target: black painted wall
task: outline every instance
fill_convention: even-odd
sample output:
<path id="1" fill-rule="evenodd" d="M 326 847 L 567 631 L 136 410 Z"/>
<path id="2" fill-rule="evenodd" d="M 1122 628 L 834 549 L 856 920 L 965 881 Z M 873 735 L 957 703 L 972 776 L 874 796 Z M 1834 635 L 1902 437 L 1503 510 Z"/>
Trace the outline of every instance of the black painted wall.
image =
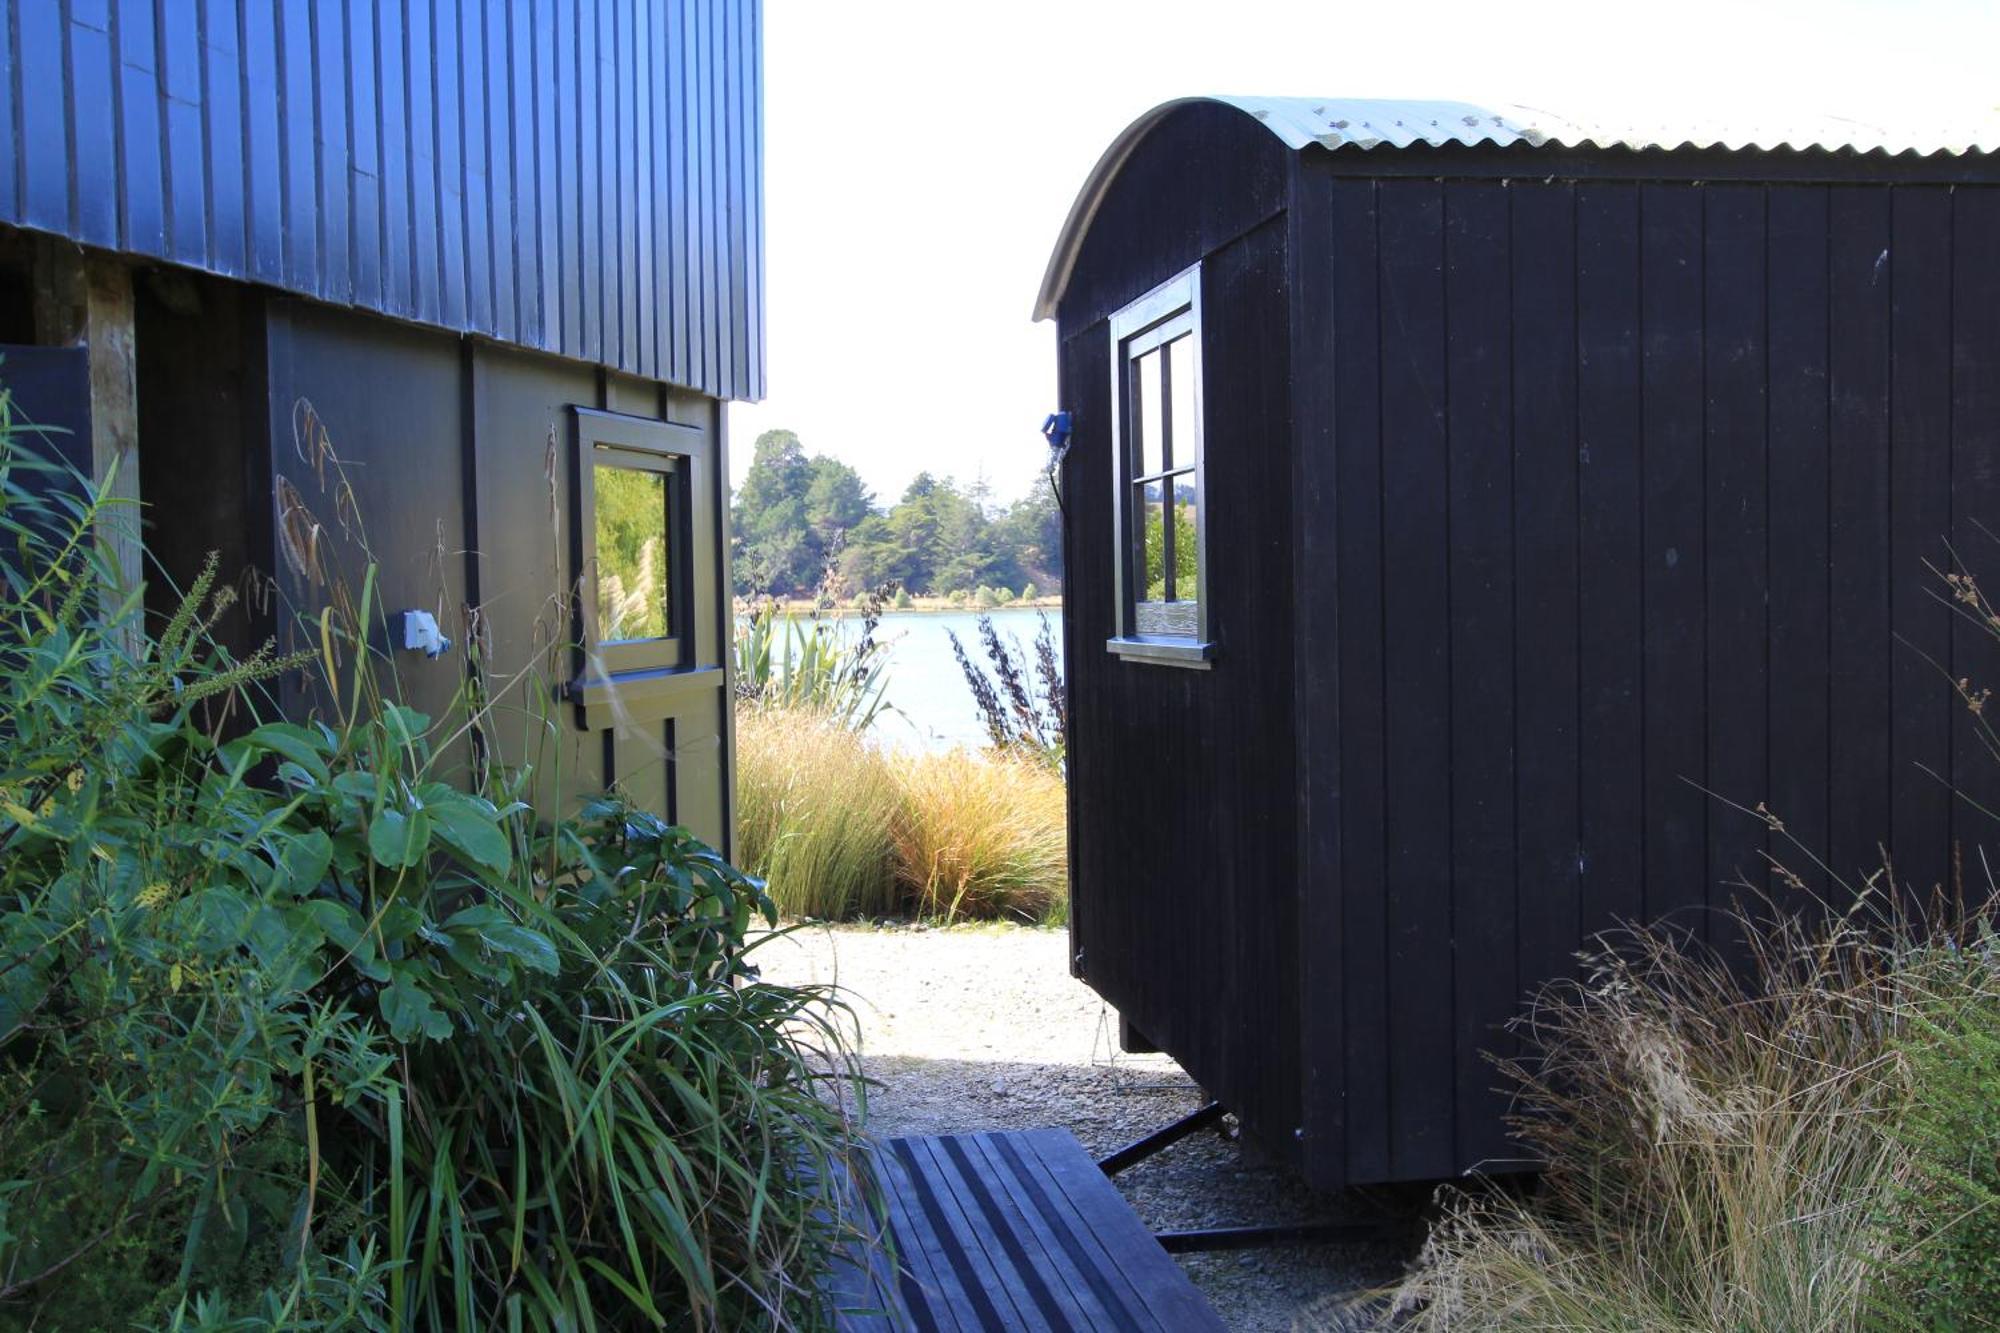
<path id="1" fill-rule="evenodd" d="M 137 345 L 141 378 L 141 434 L 151 538 L 166 581 L 187 582 L 211 548 L 223 553 L 223 578 L 247 589 L 271 588 L 223 626 L 230 645 L 242 652 L 274 634 L 282 649 L 317 648 L 316 614 L 343 586 L 357 599 L 369 564 L 377 565 L 377 610 L 430 610 L 455 647 L 437 661 L 404 651 L 386 657 L 403 699 L 438 722 L 455 715 L 473 653 L 496 704 L 482 736 L 488 761 L 534 767 L 543 797 L 567 806 L 616 782 L 637 801 L 726 849 L 732 834 L 726 551 L 721 519 L 727 470 L 718 401 L 663 384 L 213 280 L 190 292 L 176 275 L 169 304 L 141 274 Z M 667 699 L 586 717 L 563 693 L 576 676 L 570 599 L 578 582 L 569 540 L 576 513 L 570 478 L 575 406 L 679 423 L 678 443 L 702 456 L 692 482 L 693 659 L 689 687 Z M 462 779 L 480 756 L 463 730 L 440 728 L 445 776 Z M 307 672 L 289 679 L 280 704 L 295 717 L 328 705 Z"/>
<path id="2" fill-rule="evenodd" d="M 1291 655 L 1269 647 L 1290 642 L 1290 571 L 1285 511 L 1270 506 L 1289 489 L 1288 347 L 1285 334 L 1286 240 L 1281 217 L 1287 157 L 1268 134 L 1235 113 L 1195 106 L 1176 117 L 1185 137 L 1164 135 L 1139 147 L 1087 244 L 1061 318 L 1062 402 L 1075 413 L 1072 452 L 1063 474 L 1068 528 L 1065 595 L 1066 667 L 1071 698 L 1070 787 L 1074 970 L 1273 1145 L 1289 1145 L 1297 1122 L 1298 997 L 1293 963 L 1297 900 L 1292 842 L 1296 805 L 1291 773 Z M 1212 638 L 1221 646 L 1208 672 L 1114 658 L 1103 647 L 1112 634 L 1109 313 L 1197 260 L 1203 265 L 1206 438 Z M 1203 172 L 1213 172 L 1230 188 L 1190 189 Z"/>

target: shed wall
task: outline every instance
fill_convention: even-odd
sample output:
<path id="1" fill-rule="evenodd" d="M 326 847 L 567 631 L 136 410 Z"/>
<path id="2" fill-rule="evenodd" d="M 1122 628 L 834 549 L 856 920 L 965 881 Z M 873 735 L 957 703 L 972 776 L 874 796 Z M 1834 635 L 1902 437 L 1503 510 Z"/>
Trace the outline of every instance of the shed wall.
<path id="1" fill-rule="evenodd" d="M 0 0 L 0 221 L 455 331 L 479 334 L 735 399 L 763 395 L 761 5 L 758 0 L 83 0 Z"/>
<path id="2" fill-rule="evenodd" d="M 1337 822 L 1306 839 L 1308 950 L 1338 952 L 1300 1004 L 1332 1007 L 1339 1022 L 1307 1022 L 1303 1067 L 1322 1071 L 1307 1109 L 1311 1174 L 1323 1183 L 1435 1177 L 1510 1161 L 1498 1078 L 1481 1052 L 1513 1049 L 1501 1025 L 1539 981 L 1565 974 L 1582 940 L 1621 919 L 1667 920 L 1727 947 L 1722 910 L 1746 892 L 1798 897 L 1764 862 L 1776 852 L 1817 891 L 1827 879 L 1751 810 L 1765 802 L 1795 840 L 1853 885 L 1892 847 L 1898 877 L 1922 888 L 1949 880 L 1989 835 L 1987 820 L 1951 790 L 1988 802 L 2000 780 L 1946 679 L 2000 677 L 1992 636 L 1953 617 L 1931 565 L 1992 569 L 2000 470 L 2000 193 L 1988 186 L 1365 177 L 1325 172 L 1306 182 L 1298 244 L 1326 254 L 1325 330 L 1300 346 L 1331 382 L 1331 452 L 1301 496 L 1300 528 L 1333 534 L 1325 590 L 1303 592 L 1330 689 L 1300 696 L 1327 761 L 1308 792 L 1338 791 Z"/>
<path id="3" fill-rule="evenodd" d="M 1290 485 L 1286 241 L 1282 217 L 1287 159 L 1270 135 L 1226 109 L 1194 108 L 1171 143 L 1141 144 L 1100 214 L 1061 312 L 1061 401 L 1075 413 L 1072 452 L 1064 469 L 1066 659 L 1071 706 L 1072 937 L 1076 971 L 1140 1033 L 1173 1055 L 1260 1138 L 1284 1151 L 1293 1144 L 1298 1096 L 1290 540 L 1288 526 L 1270 507 Z M 1174 272 L 1201 263 L 1210 631 L 1219 651 L 1207 672 L 1116 658 L 1104 646 L 1114 631 L 1109 315 Z M 1203 173 L 1217 173 L 1239 189 L 1205 189 Z"/>
<path id="4" fill-rule="evenodd" d="M 545 798 L 565 808 L 616 783 L 634 800 L 727 850 L 731 833 L 726 534 L 720 528 L 726 465 L 717 400 L 657 383 L 303 301 L 272 297 L 220 280 L 200 285 L 198 306 L 142 300 L 138 338 L 148 447 L 167 461 L 146 476 L 154 549 L 164 574 L 184 585 L 211 549 L 222 552 L 222 579 L 250 592 L 221 630 L 239 652 L 274 634 L 282 650 L 318 649 L 317 613 L 343 587 L 357 595 L 370 564 L 377 566 L 376 611 L 430 610 L 455 646 L 437 661 L 406 651 L 385 654 L 402 699 L 440 723 L 452 717 L 474 660 L 495 701 L 488 726 L 474 739 L 444 726 L 443 779 L 461 780 L 479 760 L 533 767 Z M 579 582 L 569 538 L 578 513 L 572 489 L 573 407 L 611 410 L 688 427 L 674 442 L 702 456 L 690 470 L 692 524 L 687 543 L 691 662 L 684 686 L 671 696 L 584 714 L 561 694 L 576 675 L 572 597 Z M 280 703 L 292 717 L 326 706 L 310 672 L 287 678 Z M 200 344 L 212 352 L 191 360 L 183 350 Z"/>

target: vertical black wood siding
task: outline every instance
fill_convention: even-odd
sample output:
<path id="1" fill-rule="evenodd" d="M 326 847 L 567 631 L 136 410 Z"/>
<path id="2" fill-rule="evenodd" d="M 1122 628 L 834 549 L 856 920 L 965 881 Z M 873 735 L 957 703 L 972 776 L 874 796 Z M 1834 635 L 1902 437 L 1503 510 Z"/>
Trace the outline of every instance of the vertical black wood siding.
<path id="1" fill-rule="evenodd" d="M 1342 1106 L 1307 1105 L 1309 1167 L 1325 1183 L 1441 1175 L 1510 1158 L 1486 1052 L 1510 1049 L 1500 1026 L 1536 983 L 1562 974 L 1584 936 L 1623 918 L 1665 919 L 1726 945 L 1719 913 L 1746 890 L 1792 892 L 1765 872 L 1767 851 L 1810 873 L 1803 854 L 1732 804 L 1769 807 L 1852 885 L 1891 847 L 1900 877 L 1924 888 L 1950 879 L 1994 830 L 1948 783 L 1988 800 L 2000 782 L 1946 678 L 2000 679 L 1993 639 L 1973 626 L 1955 627 L 1936 572 L 1954 557 L 2000 578 L 2000 353 L 2000 191 L 1970 186 L 1337 178 L 1324 182 L 1331 263 L 1333 479 L 1323 503 L 1337 526 L 1338 690 L 1313 728 L 1339 736 L 1339 879 L 1299 890 L 1342 895 L 1338 937 L 1302 939 L 1302 950 L 1339 949 L 1338 995 L 1300 995 L 1300 1005 L 1339 1004 L 1338 1051 L 1305 1051 L 1304 1064 L 1345 1070 Z"/>
<path id="2" fill-rule="evenodd" d="M 1293 779 L 1292 553 L 1283 501 L 1292 483 L 1285 225 L 1286 156 L 1269 134 L 1227 110 L 1200 106 L 1178 117 L 1185 135 L 1141 145 L 1125 168 L 1129 188 L 1108 201 L 1062 313 L 1063 402 L 1075 412 L 1075 436 L 1063 479 L 1068 525 L 1065 630 L 1072 733 L 1070 774 L 1075 969 L 1146 1038 L 1172 1053 L 1267 1142 L 1290 1149 L 1300 1103 L 1296 864 L 1297 795 Z M 1109 314 L 1193 263 L 1202 263 L 1206 486 L 1211 633 L 1219 648 L 1211 671 L 1198 671 L 1116 658 L 1104 646 L 1113 634 Z M 1228 185 L 1212 191 L 1179 189 L 1191 163 Z"/>
<path id="3" fill-rule="evenodd" d="M 762 395 L 761 0 L 0 0 L 0 221 L 368 310 L 599 363 L 731 399 Z"/>

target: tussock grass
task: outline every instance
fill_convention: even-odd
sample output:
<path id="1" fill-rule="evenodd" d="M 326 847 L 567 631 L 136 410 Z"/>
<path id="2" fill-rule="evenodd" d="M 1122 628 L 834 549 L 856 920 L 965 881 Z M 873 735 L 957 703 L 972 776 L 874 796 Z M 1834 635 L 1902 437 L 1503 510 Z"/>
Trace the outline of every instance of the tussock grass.
<path id="1" fill-rule="evenodd" d="M 885 752 L 837 719 L 811 710 L 752 705 L 738 710 L 739 859 L 747 870 L 767 880 L 780 910 L 788 916 L 830 919 L 915 913 L 947 920 L 1002 917 L 1042 922 L 1060 920 L 1066 901 L 1066 810 L 1062 779 L 1049 768 L 1021 758 L 965 752 L 912 756 Z"/>
<path id="2" fill-rule="evenodd" d="M 920 911 L 951 922 L 962 917 L 1013 917 L 1043 921 L 1066 899 L 1066 796 L 1061 779 L 1048 767 L 1027 759 L 955 750 L 898 766 L 903 803 L 894 828 L 899 870 Z"/>
<path id="3" fill-rule="evenodd" d="M 1750 966 L 1737 968 L 1659 928 L 1615 933 L 1587 958 L 1585 980 L 1547 989 L 1521 1024 L 1528 1057 L 1502 1066 L 1518 1089 L 1516 1130 L 1547 1166 L 1534 1194 L 1450 1190 L 1420 1259 L 1389 1302 L 1398 1326 L 1419 1329 L 1836 1330 L 1881 1324 L 1883 1293 L 1896 1287 L 1891 1218 L 1908 1207 L 1908 1147 L 1899 1128 L 1923 1090 L 1910 1076 L 1906 1038 L 1915 1015 L 1936 1008 L 1941 990 L 1966 985 L 1960 942 L 1962 929 L 1919 931 L 1867 900 L 1848 918 L 1814 924 L 1796 917 L 1736 925 L 1749 944 Z"/>
<path id="4" fill-rule="evenodd" d="M 737 738 L 738 772 L 739 860 L 750 873 L 766 879 L 782 914 L 828 919 L 889 915 L 898 909 L 893 830 L 902 797 L 885 757 L 859 734 L 822 713 L 803 709 L 751 707 L 739 710 Z"/>

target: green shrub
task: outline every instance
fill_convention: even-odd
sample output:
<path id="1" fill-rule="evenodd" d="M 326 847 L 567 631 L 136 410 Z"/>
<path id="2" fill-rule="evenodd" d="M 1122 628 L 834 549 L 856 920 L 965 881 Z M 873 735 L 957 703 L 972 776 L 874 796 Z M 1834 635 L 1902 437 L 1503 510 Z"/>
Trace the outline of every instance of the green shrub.
<path id="1" fill-rule="evenodd" d="M 850 641 L 839 622 L 811 617 L 802 620 L 769 604 L 738 621 L 733 644 L 735 689 L 739 699 L 776 708 L 812 711 L 831 716 L 854 730 L 866 729 L 886 707 L 887 665 L 885 646 L 876 636 L 881 608 L 879 598 L 869 597 L 858 635 Z"/>
<path id="2" fill-rule="evenodd" d="M 897 585 L 891 597 L 891 605 L 898 610 L 908 610 L 914 606 L 914 600 L 906 588 Z"/>
<path id="3" fill-rule="evenodd" d="M 141 656 L 128 656 L 137 600 L 108 607 L 93 540 L 97 505 L 36 502 L 24 477 L 41 466 L 11 448 L 0 398 L 0 682 L 0 1100 L 0 1323 L 23 1327 L 380 1328 L 800 1326 L 817 1318 L 812 1283 L 848 1231 L 833 1184 L 850 1145 L 843 1100 L 853 1074 L 826 994 L 760 983 L 748 961 L 753 922 L 776 917 L 765 891 L 683 832 L 609 797 L 566 819 L 541 817 L 522 800 L 527 775 L 498 773 L 481 794 L 437 782 L 430 738 L 445 728 L 384 698 L 360 629 L 373 623 L 372 579 L 328 610 L 320 659 L 230 664 L 205 647 L 204 625 L 228 603 L 207 574 Z M 276 671 L 310 667 L 331 705 L 325 721 L 257 723 L 258 685 Z M 219 719 L 234 716 L 243 735 L 219 740 Z"/>
<path id="4" fill-rule="evenodd" d="M 1996 974 L 1991 929 L 1982 929 L 1977 949 L 1934 951 L 1909 967 L 1924 980 L 1900 1044 L 1913 1096 L 1895 1134 L 1907 1160 L 1891 1201 L 1891 1244 L 1882 1271 L 1886 1283 L 1877 1311 L 1884 1323 L 1913 1328 L 2000 1328 L 2000 1144 L 2000 974 Z"/>

